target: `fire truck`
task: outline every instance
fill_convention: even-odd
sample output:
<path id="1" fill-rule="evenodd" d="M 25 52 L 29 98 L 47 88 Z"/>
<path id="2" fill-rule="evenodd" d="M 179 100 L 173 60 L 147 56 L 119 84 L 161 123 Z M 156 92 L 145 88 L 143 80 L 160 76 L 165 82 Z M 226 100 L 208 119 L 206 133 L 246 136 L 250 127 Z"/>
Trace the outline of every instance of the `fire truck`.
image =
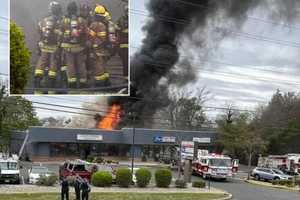
<path id="1" fill-rule="evenodd" d="M 266 157 L 259 157 L 258 163 L 258 167 L 276 168 L 279 169 L 288 174 L 294 175 L 295 174 L 299 174 L 300 172 L 300 154 L 288 154 L 284 155 L 270 155 Z"/>
<path id="2" fill-rule="evenodd" d="M 210 153 L 209 154 L 207 150 L 198 150 L 198 154 L 197 159 L 192 162 L 192 168 L 193 172 L 195 175 L 199 175 L 206 179 L 210 177 L 212 178 L 221 179 L 225 180 L 232 177 L 237 173 L 238 169 L 238 160 L 232 159 L 228 156 L 220 154 Z"/>

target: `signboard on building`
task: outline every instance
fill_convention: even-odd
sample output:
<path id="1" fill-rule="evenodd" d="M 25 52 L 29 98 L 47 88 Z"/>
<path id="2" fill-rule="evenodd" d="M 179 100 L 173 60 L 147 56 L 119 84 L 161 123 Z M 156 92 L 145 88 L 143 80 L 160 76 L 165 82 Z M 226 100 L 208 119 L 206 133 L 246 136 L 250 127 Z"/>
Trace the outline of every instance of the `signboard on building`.
<path id="1" fill-rule="evenodd" d="M 202 138 L 194 137 L 193 140 L 193 142 L 204 143 L 211 143 L 211 138 Z"/>
<path id="2" fill-rule="evenodd" d="M 176 137 L 168 136 L 155 136 L 153 139 L 154 143 L 175 143 L 176 141 Z"/>
<path id="3" fill-rule="evenodd" d="M 181 155 L 182 159 L 192 159 L 194 155 L 194 142 L 192 141 L 182 141 L 181 146 Z"/>
<path id="4" fill-rule="evenodd" d="M 81 134 L 77 134 L 77 140 L 86 141 L 101 141 L 103 140 L 103 136 L 101 135 L 91 135 Z"/>

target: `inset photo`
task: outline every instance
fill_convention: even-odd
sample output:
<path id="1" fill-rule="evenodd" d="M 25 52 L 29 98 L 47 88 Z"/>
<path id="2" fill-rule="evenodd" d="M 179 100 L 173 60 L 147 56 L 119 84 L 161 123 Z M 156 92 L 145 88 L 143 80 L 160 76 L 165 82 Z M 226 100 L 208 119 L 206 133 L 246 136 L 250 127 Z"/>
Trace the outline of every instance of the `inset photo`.
<path id="1" fill-rule="evenodd" d="M 11 22 L 10 27 L 10 95 L 82 95 L 129 96 L 129 76 L 128 29 L 128 0 L 58 0 L 54 1 L 50 0 L 10 0 L 10 7 Z"/>

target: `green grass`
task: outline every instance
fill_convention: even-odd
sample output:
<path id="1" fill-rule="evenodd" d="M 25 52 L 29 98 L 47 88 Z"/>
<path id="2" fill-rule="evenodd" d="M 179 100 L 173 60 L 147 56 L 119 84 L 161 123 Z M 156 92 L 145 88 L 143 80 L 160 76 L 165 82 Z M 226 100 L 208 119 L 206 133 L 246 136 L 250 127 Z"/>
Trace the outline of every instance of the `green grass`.
<path id="1" fill-rule="evenodd" d="M 175 193 L 177 194 L 168 193 L 164 194 L 160 193 L 161 194 L 155 193 L 92 193 L 90 199 L 93 200 L 163 200 L 208 200 L 217 199 L 225 196 L 221 194 L 203 194 Z M 50 193 L 46 194 L 1 194 L 0 196 L 0 200 L 60 200 L 60 196 L 59 194 L 51 193 L 53 194 Z M 71 200 L 74 199 L 74 194 L 70 193 L 71 195 Z"/>

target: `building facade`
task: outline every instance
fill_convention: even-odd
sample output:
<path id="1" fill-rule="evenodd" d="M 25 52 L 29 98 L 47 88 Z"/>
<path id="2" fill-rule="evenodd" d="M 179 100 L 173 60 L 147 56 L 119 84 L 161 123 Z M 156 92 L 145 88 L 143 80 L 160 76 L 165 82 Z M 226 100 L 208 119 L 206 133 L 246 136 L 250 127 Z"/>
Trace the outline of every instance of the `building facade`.
<path id="1" fill-rule="evenodd" d="M 216 139 L 217 133 L 213 131 L 189 131 L 167 130 L 161 130 L 133 128 L 124 128 L 121 130 L 110 131 L 95 129 L 75 129 L 57 128 L 31 127 L 29 130 L 23 133 L 14 133 L 12 138 L 11 147 L 12 152 L 18 153 L 22 146 L 24 140 L 26 140 L 23 153 L 22 155 L 27 157 L 31 160 L 45 159 L 48 160 L 52 158 L 85 158 L 89 155 L 107 157 L 118 157 L 123 159 L 130 158 L 132 151 L 138 159 L 144 157 L 148 159 L 158 160 L 168 156 L 170 158 L 176 156 L 176 151 L 182 142 L 188 142 L 197 141 L 201 148 L 212 150 L 214 149 L 214 143 Z"/>

